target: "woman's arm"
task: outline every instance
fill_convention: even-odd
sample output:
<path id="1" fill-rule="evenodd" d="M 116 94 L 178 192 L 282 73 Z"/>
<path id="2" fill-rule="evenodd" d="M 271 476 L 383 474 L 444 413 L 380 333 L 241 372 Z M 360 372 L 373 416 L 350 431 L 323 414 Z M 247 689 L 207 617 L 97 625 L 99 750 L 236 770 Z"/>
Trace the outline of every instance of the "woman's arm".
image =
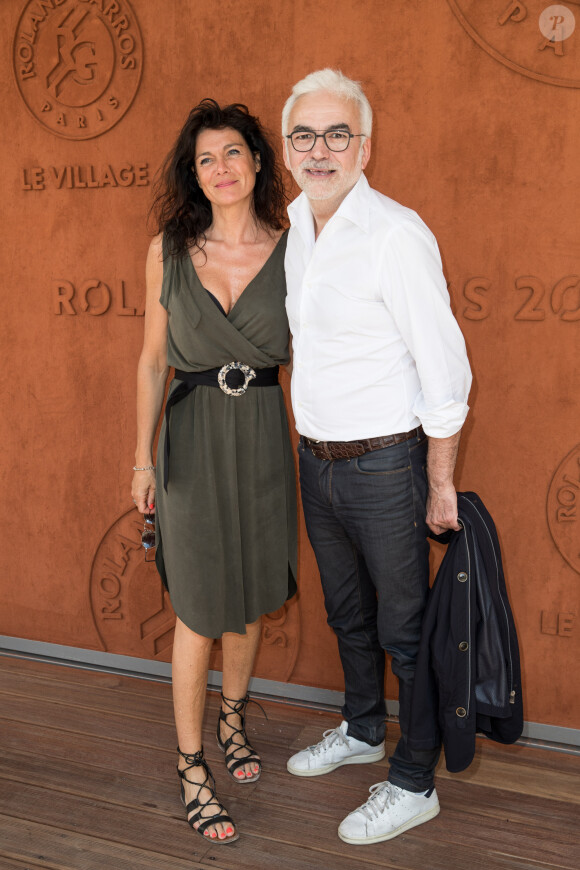
<path id="1" fill-rule="evenodd" d="M 152 447 L 156 429 L 162 406 L 168 371 L 167 358 L 167 313 L 159 301 L 163 276 L 162 244 L 161 236 L 157 236 L 151 243 L 148 254 L 146 268 L 146 305 L 143 349 L 139 361 L 137 375 L 137 446 L 135 456 L 135 465 L 141 467 L 153 465 Z M 133 474 L 132 495 L 138 509 L 142 513 L 154 511 L 155 499 L 155 473 L 151 471 L 138 471 Z"/>

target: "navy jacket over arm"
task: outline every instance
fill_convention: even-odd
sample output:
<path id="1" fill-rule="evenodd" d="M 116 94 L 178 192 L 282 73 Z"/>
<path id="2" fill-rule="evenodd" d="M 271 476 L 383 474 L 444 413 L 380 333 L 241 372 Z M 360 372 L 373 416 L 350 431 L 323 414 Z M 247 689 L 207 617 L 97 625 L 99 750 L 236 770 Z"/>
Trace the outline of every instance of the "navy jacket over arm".
<path id="1" fill-rule="evenodd" d="M 443 742 L 448 771 L 458 772 L 468 767 L 474 757 L 476 732 L 482 732 L 492 739 L 507 744 L 515 742 L 520 736 L 523 728 L 523 711 L 518 641 L 507 594 L 498 539 L 494 523 L 479 497 L 472 492 L 458 493 L 458 516 L 463 529 L 434 538 L 449 545 L 431 590 L 424 617 L 414 685 L 408 740 L 410 746 L 417 749 L 431 748 Z"/>

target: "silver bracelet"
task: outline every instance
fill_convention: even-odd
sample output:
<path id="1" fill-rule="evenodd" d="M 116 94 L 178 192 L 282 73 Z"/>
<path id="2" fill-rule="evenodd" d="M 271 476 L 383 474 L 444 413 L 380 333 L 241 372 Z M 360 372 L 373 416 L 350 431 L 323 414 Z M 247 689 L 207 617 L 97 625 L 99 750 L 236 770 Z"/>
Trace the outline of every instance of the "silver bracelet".
<path id="1" fill-rule="evenodd" d="M 154 465 L 151 465 L 142 467 L 135 466 L 133 467 L 133 471 L 155 471 L 156 469 Z"/>

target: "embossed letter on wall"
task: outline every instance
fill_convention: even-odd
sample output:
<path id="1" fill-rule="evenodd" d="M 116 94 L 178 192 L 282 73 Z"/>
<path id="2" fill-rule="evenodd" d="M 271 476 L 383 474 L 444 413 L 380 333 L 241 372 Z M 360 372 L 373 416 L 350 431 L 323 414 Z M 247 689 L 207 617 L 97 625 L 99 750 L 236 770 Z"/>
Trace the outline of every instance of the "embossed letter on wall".
<path id="1" fill-rule="evenodd" d="M 542 322 L 553 316 L 565 323 L 580 323 L 580 275 L 568 275 L 558 280 L 549 288 L 538 276 L 516 276 L 513 288 L 518 292 L 517 307 L 514 305 L 510 314 L 516 322 Z M 500 302 L 504 304 L 509 297 L 496 291 L 488 277 L 472 277 L 465 282 L 463 288 L 463 296 L 467 303 L 460 311 L 463 317 L 471 321 L 485 321 Z"/>
<path id="2" fill-rule="evenodd" d="M 580 443 L 565 457 L 556 471 L 550 486 L 547 503 L 548 524 L 554 543 L 562 556 L 574 570 L 580 573 Z"/>
<path id="3" fill-rule="evenodd" d="M 580 44 L 577 38 L 578 29 L 573 26 L 580 21 L 580 3 L 576 0 L 570 0 L 562 6 L 551 4 L 546 0 L 469 0 L 448 0 L 449 5 L 465 30 L 481 48 L 497 61 L 514 71 L 541 82 L 567 87 L 580 87 Z"/>
<path id="4" fill-rule="evenodd" d="M 57 136 L 75 140 L 93 138 L 109 130 L 123 117 L 135 97 L 142 75 L 143 45 L 137 20 L 128 0 L 29 0 L 21 16 L 15 35 L 13 53 L 14 72 L 19 90 L 27 107 L 37 121 Z"/>
<path id="5" fill-rule="evenodd" d="M 72 281 L 64 279 L 55 280 L 52 285 L 52 294 L 53 314 L 58 315 L 66 315 L 73 316 L 83 312 L 92 316 L 100 316 L 110 311 L 119 316 L 144 316 L 144 307 L 129 306 L 125 281 L 117 280 L 108 284 L 97 278 L 91 278 L 75 285 Z"/>
<path id="6" fill-rule="evenodd" d="M 147 162 L 126 162 L 119 164 L 92 164 L 26 167 L 22 169 L 21 184 L 21 189 L 25 191 L 43 191 L 48 188 L 81 190 L 98 188 L 103 189 L 121 187 L 146 186 L 150 185 L 149 168 Z"/>

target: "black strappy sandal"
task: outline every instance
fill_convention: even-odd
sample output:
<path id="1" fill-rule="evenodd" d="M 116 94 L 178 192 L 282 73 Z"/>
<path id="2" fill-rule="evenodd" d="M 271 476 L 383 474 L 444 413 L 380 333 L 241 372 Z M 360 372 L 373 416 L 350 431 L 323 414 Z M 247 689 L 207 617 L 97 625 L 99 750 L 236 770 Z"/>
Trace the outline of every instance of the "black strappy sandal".
<path id="1" fill-rule="evenodd" d="M 217 727 L 217 742 L 219 747 L 225 754 L 225 760 L 227 771 L 234 780 L 239 783 L 249 783 L 256 782 L 261 774 L 261 759 L 249 742 L 245 730 L 245 710 L 249 702 L 257 704 L 267 718 L 266 714 L 260 704 L 252 699 L 247 695 L 242 700 L 234 700 L 226 698 L 221 693 L 221 699 L 230 710 L 226 713 L 221 707 Z M 242 766 L 256 762 L 260 767 L 259 771 L 251 777 L 236 777 L 235 772 Z M 221 720 L 229 727 L 234 729 L 232 734 L 225 742 L 221 740 L 220 729 Z M 234 728 L 227 720 L 233 714 L 239 715 L 241 719 L 241 728 Z M 240 748 L 251 753 L 242 757 L 235 757 Z M 241 742 L 235 741 L 239 734 Z"/>
<path id="2" fill-rule="evenodd" d="M 177 771 L 181 781 L 181 799 L 186 809 L 188 824 L 207 842 L 222 844 L 232 843 L 240 837 L 237 831 L 232 835 L 220 840 L 219 836 L 213 838 L 204 834 L 208 827 L 221 823 L 229 822 L 235 829 L 235 824 L 217 797 L 215 790 L 215 781 L 210 769 L 203 755 L 203 748 L 197 753 L 190 755 L 184 753 L 177 747 L 178 754 L 186 761 L 188 766 L 181 770 L 177 765 Z M 205 779 L 201 784 L 187 778 L 186 774 L 192 767 L 200 767 L 204 769 Z M 184 782 L 197 786 L 198 790 L 195 798 L 186 804 Z M 212 794 L 208 801 L 199 801 L 199 794 L 205 787 Z M 203 810 L 208 807 L 217 807 L 218 813 L 209 817 L 202 816 Z M 199 825 L 196 829 L 194 825 L 199 821 Z M 191 817 L 188 815 L 195 810 Z"/>

